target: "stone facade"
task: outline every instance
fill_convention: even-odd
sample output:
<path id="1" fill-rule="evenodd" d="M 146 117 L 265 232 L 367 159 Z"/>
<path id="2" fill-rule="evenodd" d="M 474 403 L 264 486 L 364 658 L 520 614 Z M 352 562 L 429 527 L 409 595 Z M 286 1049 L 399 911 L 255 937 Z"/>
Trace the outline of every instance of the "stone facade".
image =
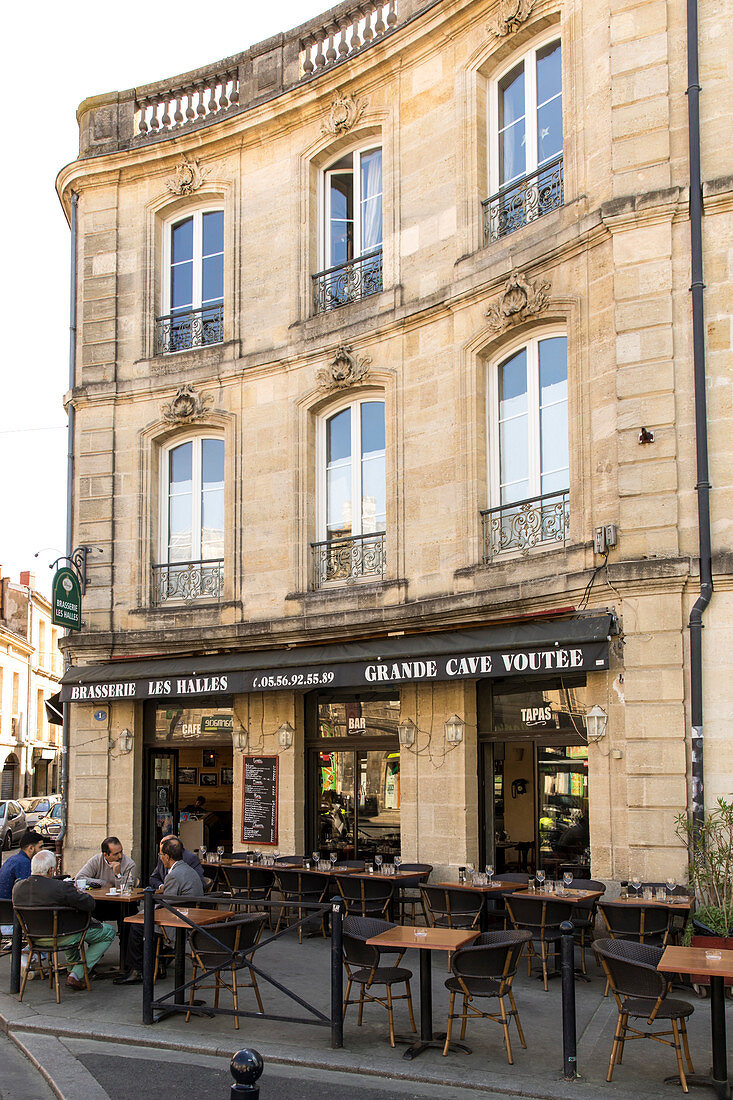
<path id="1" fill-rule="evenodd" d="M 89 564 L 83 631 L 66 642 L 75 666 L 146 655 L 255 652 L 325 642 L 348 646 L 362 639 L 545 618 L 564 609 L 613 610 L 621 630 L 611 641 L 610 669 L 587 675 L 586 702 L 608 713 L 607 735 L 588 749 L 592 873 L 605 879 L 682 875 L 686 855 L 674 837 L 674 816 L 687 807 L 689 764 L 689 614 L 699 587 L 691 331 L 684 12 L 659 0 L 538 0 L 507 26 L 495 0 L 419 3 L 397 3 L 395 24 L 345 57 L 327 60 L 333 14 L 176 81 L 85 101 L 79 109 L 80 155 L 57 179 L 64 208 L 78 194 L 78 330 L 76 387 L 74 541 L 104 548 Z M 706 799 L 731 793 L 729 622 L 731 596 L 730 411 L 733 157 L 729 143 L 731 30 L 714 4 L 700 0 L 700 26 L 707 350 L 715 596 L 704 619 Z M 571 519 L 564 543 L 482 559 L 481 511 L 490 501 L 492 431 L 486 372 L 523 339 L 560 331 L 567 336 Z M 417 744 L 401 753 L 402 858 L 453 867 L 480 858 L 477 684 L 404 685 L 400 713 L 418 727 Z M 490 195 L 489 107 L 492 84 L 513 58 L 555 32 L 562 42 L 564 201 L 485 245 L 481 202 Z M 386 563 L 384 579 L 313 588 L 311 544 L 318 541 L 318 422 L 343 394 L 386 401 Z M 161 453 L 166 444 L 194 429 L 212 432 L 225 443 L 225 526 L 221 599 L 155 605 L 151 569 L 158 563 Z M 111 753 L 88 704 L 72 705 L 68 865 L 81 864 L 111 830 L 136 854 L 143 840 L 143 703 L 119 700 L 109 704 L 110 740 L 127 728 L 135 735 L 131 754 Z M 313 311 L 312 276 L 320 269 L 321 173 L 336 157 L 373 142 L 383 153 L 383 282 L 374 293 L 331 310 Z M 224 209 L 223 332 L 219 342 L 170 354 L 157 354 L 156 320 L 163 312 L 164 236 L 170 220 L 206 206 Z M 280 756 L 280 850 L 302 851 L 306 843 L 304 697 L 301 692 L 267 691 L 233 699 L 263 733 L 257 750 Z M 228 105 L 199 119 L 184 113 L 199 94 L 180 93 L 180 123 L 149 125 L 164 92 L 217 82 L 227 77 Z M 369 366 L 335 393 L 322 383 L 342 347 Z M 594 551 L 594 529 L 614 524 L 619 536 L 605 563 Z M 442 725 L 454 713 L 467 723 L 462 744 L 447 746 Z M 280 749 L 275 732 L 284 720 L 296 729 L 293 747 Z M 234 767 L 234 838 L 240 827 L 241 778 Z M 517 304 L 517 286 L 534 290 Z"/>

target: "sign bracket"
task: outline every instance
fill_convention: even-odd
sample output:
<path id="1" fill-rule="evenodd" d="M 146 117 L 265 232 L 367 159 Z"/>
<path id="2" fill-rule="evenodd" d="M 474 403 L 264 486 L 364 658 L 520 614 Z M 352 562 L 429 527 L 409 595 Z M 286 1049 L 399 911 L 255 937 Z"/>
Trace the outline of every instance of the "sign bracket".
<path id="1" fill-rule="evenodd" d="M 62 555 L 49 565 L 50 570 L 56 568 L 60 562 L 68 562 L 71 567 L 75 570 L 80 583 L 82 596 L 85 595 L 87 580 L 86 568 L 87 556 L 97 550 L 103 554 L 102 548 L 85 545 L 82 545 L 75 548 L 69 556 Z"/>

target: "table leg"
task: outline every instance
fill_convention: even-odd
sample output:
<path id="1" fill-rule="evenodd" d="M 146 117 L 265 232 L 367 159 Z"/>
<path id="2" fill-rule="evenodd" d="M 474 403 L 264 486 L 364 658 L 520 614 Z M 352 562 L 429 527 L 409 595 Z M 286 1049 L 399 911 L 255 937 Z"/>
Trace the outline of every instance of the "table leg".
<path id="1" fill-rule="evenodd" d="M 184 993 L 181 988 L 185 982 L 185 960 L 186 928 L 177 928 L 175 942 L 174 983 L 176 989 L 174 1000 L 176 1004 L 184 1004 Z"/>
<path id="2" fill-rule="evenodd" d="M 446 1033 L 442 1032 L 437 1034 L 433 1032 L 432 1010 L 432 952 L 428 950 L 420 950 L 420 1039 L 417 1043 L 407 1039 L 410 1044 L 403 1055 L 404 1059 L 411 1060 L 427 1049 L 434 1048 L 443 1049 Z M 451 1041 L 450 1051 L 458 1050 L 470 1054 L 472 1050 L 463 1043 Z M 406 1041 L 400 1037 L 401 1042 Z"/>
<path id="3" fill-rule="evenodd" d="M 727 1054 L 725 1008 L 725 978 L 721 976 L 710 976 L 710 996 L 712 1055 L 713 1062 L 711 1075 L 686 1074 L 688 1086 L 711 1088 L 720 1100 L 730 1100 L 732 1094 L 727 1074 Z M 679 1076 L 665 1078 L 665 1082 L 680 1084 Z"/>

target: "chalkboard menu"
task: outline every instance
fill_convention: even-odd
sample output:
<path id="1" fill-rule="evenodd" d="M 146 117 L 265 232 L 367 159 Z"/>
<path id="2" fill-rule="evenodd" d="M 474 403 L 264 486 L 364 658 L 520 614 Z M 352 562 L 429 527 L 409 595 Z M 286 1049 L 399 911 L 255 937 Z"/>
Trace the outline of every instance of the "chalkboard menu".
<path id="1" fill-rule="evenodd" d="M 244 756 L 244 766 L 242 825 L 242 841 L 266 845 L 276 845 L 278 838 L 278 756 Z"/>

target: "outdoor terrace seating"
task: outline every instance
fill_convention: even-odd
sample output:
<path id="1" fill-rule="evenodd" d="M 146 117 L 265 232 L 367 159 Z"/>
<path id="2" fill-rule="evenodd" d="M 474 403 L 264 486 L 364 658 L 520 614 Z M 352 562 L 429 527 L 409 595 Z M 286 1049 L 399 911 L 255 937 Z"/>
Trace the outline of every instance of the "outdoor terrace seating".
<path id="1" fill-rule="evenodd" d="M 263 914 L 209 925 L 205 928 L 190 932 L 189 941 L 192 957 L 192 982 L 189 995 L 189 1006 L 195 1005 L 194 995 L 197 990 L 211 988 L 215 990 L 214 1006 L 218 1008 L 221 989 L 227 989 L 232 993 L 234 1011 L 239 1009 L 239 991 L 243 988 L 253 988 L 259 1011 L 264 1012 L 256 976 L 250 965 L 251 955 L 245 953 L 258 942 L 266 919 Z M 250 980 L 243 983 L 238 980 L 238 971 L 248 969 Z M 206 984 L 207 971 L 213 971 L 214 985 Z M 234 1015 L 235 1029 L 239 1029 L 239 1017 Z M 230 972 L 230 982 L 226 981 L 224 975 Z M 192 1016 L 189 1011 L 186 1016 L 187 1023 Z"/>
<path id="2" fill-rule="evenodd" d="M 395 1000 L 407 999 L 411 1031 L 416 1032 L 410 984 L 413 972 L 399 965 L 403 952 L 398 953 L 395 965 L 381 966 L 381 953 L 379 947 L 365 943 L 370 938 L 395 927 L 393 923 L 378 918 L 347 916 L 344 921 L 343 932 L 343 954 L 347 975 L 347 984 L 343 1006 L 344 1020 L 350 1004 L 359 1004 L 357 1025 L 362 1026 L 364 1004 L 378 1003 L 388 1011 L 390 1046 L 395 1047 L 394 1015 L 393 1008 Z M 394 995 L 391 987 L 405 983 L 405 994 Z M 359 997 L 355 1000 L 349 999 L 354 982 L 359 986 Z M 375 987 L 384 987 L 384 995 L 375 995 Z"/>
<path id="3" fill-rule="evenodd" d="M 522 897 L 515 894 L 506 896 L 505 901 L 510 920 L 516 930 L 527 930 L 532 934 L 528 946 L 528 974 L 531 974 L 532 962 L 537 953 L 534 944 L 539 943 L 542 968 L 544 989 L 548 989 L 548 971 L 547 964 L 550 945 L 557 946 L 561 937 L 560 926 L 564 921 L 573 921 L 573 907 L 570 903 L 557 900 L 549 900 L 546 895 L 529 895 Z"/>

